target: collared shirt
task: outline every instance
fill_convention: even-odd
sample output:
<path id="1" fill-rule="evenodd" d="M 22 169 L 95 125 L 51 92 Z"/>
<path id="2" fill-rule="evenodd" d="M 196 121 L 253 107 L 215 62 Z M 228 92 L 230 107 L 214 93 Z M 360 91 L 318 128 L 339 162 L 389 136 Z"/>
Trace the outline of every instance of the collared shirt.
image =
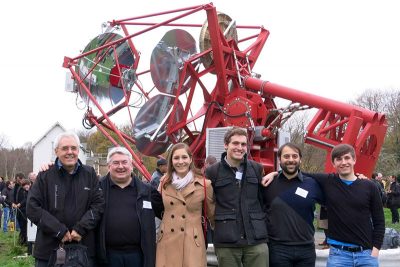
<path id="1" fill-rule="evenodd" d="M 61 161 L 57 158 L 56 160 L 56 164 L 58 168 L 59 169 L 63 168 L 65 170 L 64 166 L 63 166 Z M 80 166 L 79 160 L 76 164 L 74 169 L 72 173 L 71 173 L 72 175 L 75 174 Z"/>

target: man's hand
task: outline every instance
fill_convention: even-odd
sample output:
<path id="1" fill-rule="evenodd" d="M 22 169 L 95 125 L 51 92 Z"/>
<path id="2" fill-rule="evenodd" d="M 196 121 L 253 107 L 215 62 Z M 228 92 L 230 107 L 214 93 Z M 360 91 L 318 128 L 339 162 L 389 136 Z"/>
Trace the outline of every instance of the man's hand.
<path id="1" fill-rule="evenodd" d="M 71 239 L 75 241 L 80 242 L 82 238 L 83 237 L 74 230 L 72 230 L 71 235 Z"/>
<path id="2" fill-rule="evenodd" d="M 378 249 L 375 247 L 373 247 L 371 254 L 372 257 L 378 258 L 379 254 L 379 249 Z"/>
<path id="3" fill-rule="evenodd" d="M 368 177 L 361 173 L 356 173 L 355 176 L 356 174 L 357 178 L 364 179 L 370 179 Z"/>
<path id="4" fill-rule="evenodd" d="M 48 162 L 50 163 L 45 163 L 42 165 L 41 166 L 39 171 L 41 172 L 43 171 L 47 171 L 50 167 L 54 165 L 54 163 L 52 162 Z"/>
<path id="5" fill-rule="evenodd" d="M 64 236 L 62 240 L 62 243 L 68 242 L 72 241 L 71 234 L 69 231 L 67 231 Z"/>
<path id="6" fill-rule="evenodd" d="M 274 177 L 278 175 L 278 172 L 272 172 L 268 174 L 263 177 L 261 181 L 261 185 L 265 187 L 266 187 L 273 181 Z"/>

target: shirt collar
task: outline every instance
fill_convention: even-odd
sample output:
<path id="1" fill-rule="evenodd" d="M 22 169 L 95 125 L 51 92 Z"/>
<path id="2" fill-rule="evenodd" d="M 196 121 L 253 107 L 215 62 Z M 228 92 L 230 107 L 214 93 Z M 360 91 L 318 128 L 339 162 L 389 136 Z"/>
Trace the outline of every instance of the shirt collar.
<path id="1" fill-rule="evenodd" d="M 299 170 L 296 177 L 293 178 L 296 178 L 302 182 L 303 182 L 303 176 L 300 170 Z M 287 178 L 284 174 L 282 170 L 280 170 L 278 176 L 278 178 L 283 178 L 287 179 Z"/>
<path id="2" fill-rule="evenodd" d="M 132 178 L 130 184 L 127 185 L 127 187 L 130 186 L 128 187 L 133 187 L 134 189 L 135 185 L 135 181 L 133 180 L 135 180 L 133 176 L 131 176 Z M 111 178 L 111 175 L 110 177 L 110 187 L 116 186 L 120 187 L 116 184 L 115 184 Z"/>
<path id="3" fill-rule="evenodd" d="M 61 161 L 57 158 L 56 161 L 56 166 L 57 166 L 60 171 L 61 169 L 61 168 L 65 170 L 65 168 L 63 166 Z M 80 160 L 78 160 L 72 173 L 70 174 L 75 174 L 78 170 L 78 169 L 81 165 L 79 161 Z"/>
<path id="4" fill-rule="evenodd" d="M 231 166 L 228 160 L 227 161 L 227 157 L 225 155 L 224 159 L 228 166 L 234 170 L 236 171 L 243 172 L 244 168 L 244 165 L 245 163 L 243 159 L 238 167 Z"/>

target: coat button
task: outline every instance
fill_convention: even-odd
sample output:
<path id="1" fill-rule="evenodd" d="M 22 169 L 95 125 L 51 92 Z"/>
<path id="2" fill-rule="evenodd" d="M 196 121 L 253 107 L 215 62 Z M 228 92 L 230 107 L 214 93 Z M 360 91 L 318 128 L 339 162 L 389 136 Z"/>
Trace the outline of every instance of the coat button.
<path id="1" fill-rule="evenodd" d="M 181 229 L 182 233 L 184 230 L 183 226 Z"/>
<path id="2" fill-rule="evenodd" d="M 184 207 L 186 204 L 184 201 L 183 203 Z"/>
<path id="3" fill-rule="evenodd" d="M 174 204 L 171 200 L 170 204 L 173 205 Z"/>
<path id="4" fill-rule="evenodd" d="M 182 215 L 182 218 L 185 219 L 186 218 L 185 215 Z"/>
<path id="5" fill-rule="evenodd" d="M 163 233 L 163 230 L 159 231 L 162 233 Z"/>
<path id="6" fill-rule="evenodd" d="M 194 238 L 197 239 L 197 235 L 195 235 Z"/>
<path id="7" fill-rule="evenodd" d="M 174 215 L 172 213 L 171 218 L 174 218 Z"/>
<path id="8" fill-rule="evenodd" d="M 174 229 L 172 227 L 171 232 L 174 232 Z"/>

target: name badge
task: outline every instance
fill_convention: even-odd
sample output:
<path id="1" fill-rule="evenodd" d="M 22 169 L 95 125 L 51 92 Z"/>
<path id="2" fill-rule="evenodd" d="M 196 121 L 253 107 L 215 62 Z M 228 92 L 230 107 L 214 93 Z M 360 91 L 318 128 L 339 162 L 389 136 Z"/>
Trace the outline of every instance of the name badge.
<path id="1" fill-rule="evenodd" d="M 236 179 L 241 180 L 242 178 L 243 173 L 238 171 L 237 170 L 235 177 Z"/>
<path id="2" fill-rule="evenodd" d="M 152 209 L 152 206 L 151 202 L 147 201 L 143 201 L 143 209 Z"/>
<path id="3" fill-rule="evenodd" d="M 299 187 L 298 187 L 295 193 L 295 194 L 300 196 L 304 198 L 306 198 L 308 194 L 308 191 L 303 189 Z"/>

